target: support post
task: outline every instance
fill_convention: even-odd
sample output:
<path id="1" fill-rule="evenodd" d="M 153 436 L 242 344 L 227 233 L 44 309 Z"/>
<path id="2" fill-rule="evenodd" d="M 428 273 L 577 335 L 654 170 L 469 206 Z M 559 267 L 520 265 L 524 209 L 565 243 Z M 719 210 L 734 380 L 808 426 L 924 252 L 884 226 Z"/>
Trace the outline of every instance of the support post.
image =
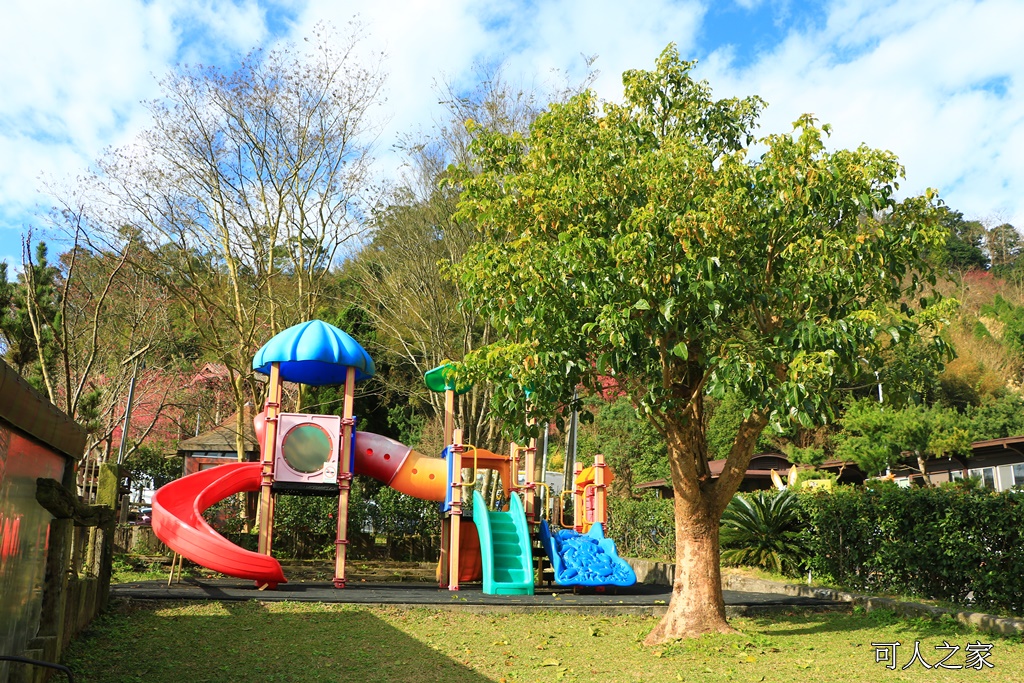
<path id="1" fill-rule="evenodd" d="M 97 603 L 101 609 L 105 608 L 109 597 L 110 581 L 114 549 L 115 518 L 114 513 L 117 509 L 119 486 L 125 474 L 121 465 L 103 464 L 101 468 L 97 502 L 97 506 L 105 506 L 111 510 L 108 521 L 97 527 L 93 537 L 100 547 L 93 550 L 93 563 L 89 569 L 97 576 L 100 588 L 97 598 Z"/>
<path id="2" fill-rule="evenodd" d="M 539 481 L 547 485 L 548 462 L 549 434 L 549 422 L 543 422 L 543 438 L 541 443 L 540 456 L 540 472 Z M 553 517 L 553 513 L 554 507 L 552 503 L 552 488 L 545 488 L 541 490 L 545 492 L 541 502 L 541 506 L 542 512 L 546 512 Z M 557 523 L 555 519 L 549 519 L 549 524 Z"/>
<path id="3" fill-rule="evenodd" d="M 524 496 L 524 506 L 528 527 L 531 528 L 540 522 L 536 513 L 537 504 L 536 469 L 537 462 L 536 455 L 536 438 L 531 438 L 526 449 L 526 456 L 524 469 L 526 478 Z M 531 419 L 530 424 L 536 423 Z"/>
<path id="4" fill-rule="evenodd" d="M 585 488 L 577 484 L 577 480 L 583 469 L 582 463 L 576 462 L 573 469 L 572 479 L 574 508 L 573 525 L 574 530 L 578 533 L 583 533 L 585 520 Z"/>
<path id="5" fill-rule="evenodd" d="M 449 586 L 450 580 L 451 530 L 451 514 L 443 514 L 442 518 L 441 541 L 441 556 L 439 562 L 439 574 L 438 579 L 440 589 Z M 446 447 L 454 444 L 454 401 L 455 393 L 453 389 L 446 389 L 444 403 L 444 422 L 443 443 Z"/>
<path id="6" fill-rule="evenodd" d="M 453 431 L 451 476 L 451 506 L 449 514 L 449 546 L 448 589 L 452 591 L 459 591 L 460 567 L 461 518 L 462 512 L 462 429 Z"/>
<path id="7" fill-rule="evenodd" d="M 441 538 L 440 542 L 441 552 L 439 561 L 438 582 L 439 588 L 444 588 L 449 585 L 450 569 L 450 531 L 451 527 L 450 520 L 450 515 L 443 513 L 442 519 Z"/>
<path id="8" fill-rule="evenodd" d="M 605 457 L 601 454 L 595 454 L 594 459 L 594 518 L 593 523 L 602 523 L 602 528 L 606 533 L 607 519 L 607 493 Z"/>
<path id="9" fill-rule="evenodd" d="M 521 448 L 514 442 L 510 444 L 510 463 L 511 485 L 507 493 L 509 494 L 519 488 L 519 480 L 520 452 Z"/>
<path id="10" fill-rule="evenodd" d="M 269 556 L 271 552 L 273 531 L 274 507 L 274 500 L 272 492 L 273 472 L 277 438 L 278 416 L 280 412 L 281 391 L 280 364 L 274 361 L 271 366 L 265 410 L 266 417 L 262 453 L 261 484 L 259 506 L 259 519 L 258 552 Z"/>
<path id="11" fill-rule="evenodd" d="M 349 497 L 352 478 L 352 473 L 350 465 L 352 456 L 352 438 L 354 427 L 353 409 L 356 368 L 348 366 L 346 376 L 342 423 L 343 429 L 340 459 L 338 471 L 339 492 L 337 522 L 335 575 L 333 582 L 335 588 L 344 588 L 346 583 L 345 577 L 347 546 L 349 542 L 347 538 L 347 525 Z"/>
<path id="12" fill-rule="evenodd" d="M 446 446 L 453 443 L 454 423 L 454 408 L 455 390 L 446 388 L 444 400 L 444 423 L 443 444 Z"/>

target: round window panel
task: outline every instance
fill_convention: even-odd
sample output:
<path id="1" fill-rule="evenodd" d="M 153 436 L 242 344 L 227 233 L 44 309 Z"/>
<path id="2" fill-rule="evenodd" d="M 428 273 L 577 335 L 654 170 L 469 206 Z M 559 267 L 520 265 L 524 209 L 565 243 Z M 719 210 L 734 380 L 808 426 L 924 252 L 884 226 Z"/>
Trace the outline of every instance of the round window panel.
<path id="1" fill-rule="evenodd" d="M 283 456 L 289 467 L 298 472 L 307 474 L 320 471 L 332 455 L 333 445 L 324 430 L 313 424 L 295 426 L 285 436 L 282 446 Z"/>

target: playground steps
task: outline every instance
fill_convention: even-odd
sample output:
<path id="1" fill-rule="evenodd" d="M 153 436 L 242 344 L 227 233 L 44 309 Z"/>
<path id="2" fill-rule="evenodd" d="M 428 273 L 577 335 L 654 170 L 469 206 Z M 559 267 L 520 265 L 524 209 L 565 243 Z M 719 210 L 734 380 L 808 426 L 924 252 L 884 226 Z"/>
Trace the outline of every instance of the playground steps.
<path id="1" fill-rule="evenodd" d="M 523 506 L 517 495 L 511 497 L 509 512 L 490 511 L 478 492 L 474 490 L 473 520 L 476 525 L 480 540 L 483 577 L 483 593 L 495 595 L 532 595 L 534 591 L 533 565 L 531 543 Z"/>

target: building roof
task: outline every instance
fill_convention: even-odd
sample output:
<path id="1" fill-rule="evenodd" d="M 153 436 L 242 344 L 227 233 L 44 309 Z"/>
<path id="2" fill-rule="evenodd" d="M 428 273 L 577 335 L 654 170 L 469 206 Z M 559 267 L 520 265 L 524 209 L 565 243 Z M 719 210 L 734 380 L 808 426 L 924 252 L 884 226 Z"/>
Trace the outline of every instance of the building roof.
<path id="1" fill-rule="evenodd" d="M 970 456 L 987 455 L 998 455 L 1007 454 L 1007 451 L 1014 452 L 1024 455 L 1024 436 L 1015 436 L 1002 438 L 979 441 L 971 443 L 972 452 Z"/>
<path id="2" fill-rule="evenodd" d="M 787 476 L 792 465 L 783 453 L 758 453 L 752 457 L 744 478 L 757 478 L 770 479 L 773 468 L 780 477 Z M 664 479 L 659 479 L 635 485 L 633 489 L 662 488 L 672 488 L 671 481 Z M 716 459 L 708 462 L 712 478 L 720 477 L 728 459 Z M 819 469 L 839 469 L 845 466 L 855 468 L 855 464 L 838 460 L 830 460 L 820 464 Z M 777 467 L 765 467 L 765 460 L 770 464 L 774 461 Z M 782 467 L 782 462 L 787 463 Z"/>
<path id="3" fill-rule="evenodd" d="M 178 443 L 177 456 L 185 456 L 198 452 L 236 452 L 236 427 L 237 411 L 211 430 L 197 436 Z M 247 403 L 244 410 L 243 423 L 243 438 L 245 442 L 247 452 L 259 451 L 259 446 L 253 427 L 251 408 Z"/>
<path id="4" fill-rule="evenodd" d="M 206 384 L 214 382 L 224 382 L 229 381 L 229 372 L 226 365 L 219 363 L 208 362 L 193 376 L 189 383 L 189 386 L 200 384 Z"/>
<path id="5" fill-rule="evenodd" d="M 774 453 L 760 453 L 753 456 L 746 472 L 746 477 L 763 478 L 770 479 L 772 468 L 756 467 L 756 461 L 760 459 L 785 460 L 788 465 L 784 468 L 774 468 L 780 476 L 788 475 L 790 465 L 784 454 Z M 717 478 L 721 475 L 728 460 L 723 458 L 709 461 L 708 463 L 712 478 Z M 671 487 L 671 481 L 664 479 L 659 479 L 635 485 L 635 489 Z"/>

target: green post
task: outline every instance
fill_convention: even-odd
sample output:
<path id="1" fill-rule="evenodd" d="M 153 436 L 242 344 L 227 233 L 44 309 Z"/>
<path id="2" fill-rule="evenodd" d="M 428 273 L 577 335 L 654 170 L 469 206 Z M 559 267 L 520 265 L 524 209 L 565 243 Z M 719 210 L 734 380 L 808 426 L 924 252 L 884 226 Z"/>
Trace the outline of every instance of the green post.
<path id="1" fill-rule="evenodd" d="M 95 537 L 99 546 L 98 551 L 93 553 L 95 560 L 93 565 L 99 582 L 98 605 L 101 610 L 105 608 L 108 600 L 114 547 L 115 522 L 116 518 L 101 527 Z M 124 467 L 111 463 L 101 465 L 99 474 L 97 495 L 96 499 L 97 505 L 108 507 L 117 512 L 120 495 L 120 484 L 123 477 Z"/>

